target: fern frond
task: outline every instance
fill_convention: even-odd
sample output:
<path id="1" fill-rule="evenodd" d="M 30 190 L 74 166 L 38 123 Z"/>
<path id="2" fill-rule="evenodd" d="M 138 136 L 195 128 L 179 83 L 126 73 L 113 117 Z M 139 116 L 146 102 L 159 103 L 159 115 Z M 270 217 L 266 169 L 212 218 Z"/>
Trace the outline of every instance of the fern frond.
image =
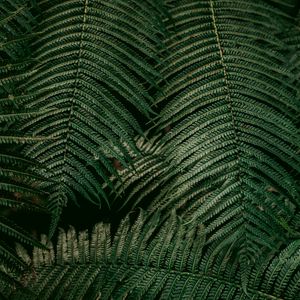
<path id="1" fill-rule="evenodd" d="M 132 226 L 128 218 L 123 221 L 112 243 L 108 225 L 104 224 L 96 225 L 89 241 L 87 231 L 77 234 L 73 227 L 67 232 L 61 231 L 58 240 L 56 251 L 50 245 L 50 251 L 35 249 L 32 260 L 36 273 L 28 276 L 27 288 L 35 293 L 35 297 L 21 298 L 25 299 L 100 299 L 154 299 L 158 297 L 162 299 L 246 299 L 247 297 L 237 274 L 241 272 L 239 264 L 231 261 L 235 254 L 228 245 L 220 251 L 216 245 L 205 248 L 205 238 L 203 226 L 185 225 L 174 215 L 161 224 L 158 214 L 149 219 L 145 213 L 141 214 Z M 268 256 L 261 257 L 259 263 L 251 269 L 251 274 L 248 278 L 248 285 L 247 294 L 252 299 L 281 299 L 294 300 L 300 291 L 299 281 L 300 271 L 299 241 L 295 241 L 279 254 L 272 253 Z M 23 291 L 17 291 L 12 299 L 20 299 L 23 295 Z M 31 259 L 24 250 L 20 250 L 22 257 L 27 261 Z"/>
<path id="2" fill-rule="evenodd" d="M 101 205 L 104 199 L 109 206 L 109 201 L 101 186 L 101 182 L 109 182 L 109 175 L 118 174 L 111 163 L 111 158 L 116 158 L 126 166 L 129 155 L 127 149 L 123 145 L 124 141 L 130 145 L 131 150 L 136 150 L 133 138 L 137 132 L 142 133 L 137 115 L 141 114 L 148 119 L 153 112 L 151 107 L 153 100 L 147 90 L 155 85 L 159 76 L 153 65 L 158 62 L 157 49 L 161 48 L 163 34 L 161 16 L 163 12 L 162 5 L 158 2 L 133 0 L 129 1 L 87 1 L 71 0 L 73 1 L 38 1 L 41 13 L 37 29 L 40 33 L 39 38 L 32 45 L 34 52 L 33 56 L 38 62 L 34 68 L 38 70 L 27 82 L 25 86 L 29 94 L 36 96 L 25 103 L 27 109 L 40 111 L 53 110 L 29 120 L 23 124 L 22 129 L 33 135 L 42 135 L 58 138 L 54 141 L 41 142 L 27 149 L 27 154 L 44 164 L 52 171 L 50 178 L 58 182 L 49 188 L 52 192 L 49 207 L 53 214 L 52 232 L 55 227 L 62 209 L 68 199 L 76 201 L 76 193 L 96 204 Z"/>
<path id="3" fill-rule="evenodd" d="M 166 40 L 167 46 L 166 57 L 160 69 L 165 81 L 160 83 L 163 91 L 157 98 L 157 103 L 163 107 L 157 120 L 160 130 L 171 124 L 172 128 L 163 140 L 164 146 L 162 153 L 167 159 L 168 169 L 164 176 L 167 183 L 152 205 L 152 211 L 159 209 L 168 210 L 175 207 L 182 212 L 187 222 L 196 219 L 205 224 L 209 242 L 236 236 L 235 248 L 239 249 L 240 259 L 246 262 L 253 260 L 261 247 L 267 246 L 271 249 L 280 240 L 286 242 L 291 231 L 289 224 L 295 208 L 299 209 L 299 187 L 294 175 L 300 172 L 300 159 L 297 153 L 300 145 L 299 132 L 295 125 L 295 117 L 299 112 L 299 101 L 296 96 L 297 91 L 293 83 L 294 76 L 287 66 L 286 43 L 277 36 L 285 30 L 286 19 L 283 12 L 260 1 L 190 1 L 177 1 L 170 10 L 172 18 L 167 28 L 173 31 L 173 36 Z"/>
<path id="4" fill-rule="evenodd" d="M 8 109 L 12 106 L 15 110 L 17 106 L 16 99 L 18 96 L 23 95 L 19 88 L 20 82 L 29 76 L 28 68 L 32 65 L 33 61 L 30 56 L 28 44 L 32 36 L 32 27 L 34 23 L 34 18 L 30 11 L 30 3 L 26 0 L 15 0 L 17 1 L 1 0 L 0 15 L 0 86 L 0 103 L 1 107 L 0 111 L 1 115 L 4 108 L 3 104 L 7 105 L 6 110 L 12 112 Z"/>
<path id="5" fill-rule="evenodd" d="M 30 1 L 24 0 L 2 0 L 0 7 L 0 148 L 0 235 L 1 239 L 0 246 L 0 295 L 6 299 L 9 288 L 23 288 L 16 280 L 27 266 L 17 255 L 11 244 L 16 241 L 32 246 L 43 246 L 22 228 L 8 218 L 14 210 L 28 210 L 45 213 L 45 209 L 41 204 L 33 204 L 32 200 L 37 198 L 41 201 L 40 197 L 46 198 L 46 193 L 41 189 L 41 185 L 45 182 L 45 178 L 36 171 L 42 167 L 32 160 L 20 155 L 20 144 L 45 140 L 45 137 L 34 137 L 30 135 L 23 135 L 18 128 L 14 127 L 16 122 L 40 113 L 22 110 L 20 104 L 27 97 L 25 91 L 20 87 L 23 81 L 31 75 L 29 69 L 33 62 L 30 56 L 28 44 L 32 36 L 32 27 L 35 22 L 30 10 Z M 8 270 L 12 276 L 6 275 Z"/>
<path id="6" fill-rule="evenodd" d="M 29 50 L 23 47 L 27 45 L 22 42 L 30 37 L 28 34 L 32 33 L 32 27 L 34 20 L 30 10 L 31 5 L 30 1 L 24 0 L 18 0 L 12 1 L 8 0 L 4 0 L 1 2 L 0 13 L 0 29 L 1 45 L 0 50 L 1 56 L 6 55 L 1 59 L 21 60 L 19 59 L 27 55 Z"/>
<path id="7" fill-rule="evenodd" d="M 39 175 L 35 170 L 35 163 L 25 158 L 15 155 L 11 153 L 7 154 L 2 150 L 0 154 L 0 235 L 1 239 L 0 252 L 0 264 L 3 268 L 8 269 L 14 272 L 10 278 L 4 275 L 2 269 L 0 272 L 0 293 L 5 293 L 7 286 L 16 286 L 16 280 L 28 265 L 19 260 L 14 249 L 9 245 L 15 241 L 32 246 L 42 246 L 37 240 L 32 237 L 30 233 L 25 230 L 9 219 L 12 212 L 22 210 L 31 211 L 37 213 L 48 213 L 43 203 L 47 196 L 46 192 L 41 187 L 45 181 L 45 178 Z M 36 204 L 31 201 L 39 202 Z M 39 169 L 42 168 L 37 164 Z M 9 239 L 9 243 L 5 242 Z"/>

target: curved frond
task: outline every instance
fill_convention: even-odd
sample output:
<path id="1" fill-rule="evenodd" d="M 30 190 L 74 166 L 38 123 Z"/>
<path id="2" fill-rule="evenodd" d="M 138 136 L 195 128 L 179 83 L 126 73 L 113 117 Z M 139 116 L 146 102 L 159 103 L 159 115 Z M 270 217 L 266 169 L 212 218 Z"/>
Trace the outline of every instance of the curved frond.
<path id="1" fill-rule="evenodd" d="M 247 286 L 245 290 L 238 276 L 241 272 L 240 265 L 236 263 L 231 247 L 227 245 L 221 250 L 215 245 L 206 249 L 204 230 L 203 226 L 186 226 L 174 215 L 162 224 L 157 214 L 149 220 L 143 212 L 132 226 L 128 218 L 122 223 L 112 243 L 109 226 L 105 224 L 96 225 L 90 239 L 86 231 L 77 234 L 72 227 L 68 232 L 60 231 L 56 251 L 51 244 L 50 251 L 35 249 L 32 260 L 36 274 L 27 274 L 27 288 L 35 293 L 35 297 L 21 298 L 25 299 L 126 299 L 223 299 L 238 300 L 250 298 L 259 300 L 266 299 L 281 299 L 294 300 L 300 292 L 299 280 L 300 272 L 300 245 L 298 241 L 293 242 L 284 250 L 278 254 L 271 254 L 260 258 L 260 263 L 251 269 L 251 274 L 247 279 Z M 17 291 L 12 299 L 20 299 L 23 295 L 23 291 Z M 20 250 L 21 256 L 26 260 L 30 260 L 29 256 L 25 254 L 24 250 Z"/>
<path id="2" fill-rule="evenodd" d="M 285 241 L 290 237 L 299 236 L 288 225 L 296 209 L 299 209 L 299 186 L 295 178 L 300 170 L 300 159 L 298 153 L 300 143 L 299 132 L 295 125 L 295 119 L 299 112 L 300 101 L 296 96 L 297 90 L 293 83 L 295 75 L 287 68 L 286 43 L 277 36 L 284 31 L 284 13 L 260 1 L 248 1 L 244 0 L 232 1 L 198 1 L 177 1 L 170 10 L 171 18 L 168 29 L 173 31 L 172 37 L 166 40 L 167 50 L 160 71 L 165 79 L 161 82 L 162 92 L 157 98 L 157 104 L 162 106 L 162 110 L 157 120 L 159 128 L 172 127 L 163 140 L 164 146 L 162 153 L 167 159 L 168 169 L 164 177 L 168 182 L 152 205 L 152 210 L 176 208 L 181 211 L 186 220 L 196 219 L 205 224 L 209 242 L 221 239 L 230 239 L 232 235 L 236 236 L 241 261 L 250 261 L 263 245 L 271 248 L 280 240 Z"/>
<path id="3" fill-rule="evenodd" d="M 38 30 L 39 38 L 31 45 L 34 50 L 33 56 L 38 62 L 34 69 L 38 71 L 32 75 L 25 86 L 28 91 L 34 98 L 24 102 L 28 109 L 48 112 L 32 118 L 23 124 L 22 129 L 33 135 L 43 135 L 56 138 L 52 141 L 43 141 L 27 149 L 27 154 L 44 164 L 51 170 L 50 178 L 58 182 L 49 188 L 52 192 L 49 207 L 53 214 L 53 229 L 54 229 L 61 211 L 68 199 L 76 201 L 76 193 L 100 206 L 104 199 L 109 206 L 108 198 L 101 187 L 101 182 L 109 182 L 109 176 L 117 173 L 111 162 L 112 157 L 127 165 L 128 151 L 123 145 L 125 140 L 133 151 L 137 151 L 133 139 L 136 133 L 143 134 L 138 121 L 142 118 L 149 118 L 153 112 L 151 108 L 153 100 L 148 90 L 156 85 L 159 75 L 154 66 L 159 60 L 156 51 L 162 47 L 161 41 L 163 34 L 161 16 L 164 12 L 160 1 L 117 0 L 119 1 L 85 0 L 60 1 L 38 1 L 40 13 Z"/>

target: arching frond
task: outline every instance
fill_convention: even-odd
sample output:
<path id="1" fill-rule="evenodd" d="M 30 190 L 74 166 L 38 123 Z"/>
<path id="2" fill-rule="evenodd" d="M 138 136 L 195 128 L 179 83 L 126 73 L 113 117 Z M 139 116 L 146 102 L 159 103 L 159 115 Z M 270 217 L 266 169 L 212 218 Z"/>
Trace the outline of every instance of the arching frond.
<path id="1" fill-rule="evenodd" d="M 101 187 L 101 182 L 108 182 L 109 174 L 116 174 L 110 158 L 115 158 L 127 165 L 128 150 L 123 145 L 125 140 L 131 149 L 136 151 L 133 139 L 137 132 L 143 134 L 138 119 L 149 117 L 153 112 L 150 106 L 153 101 L 148 90 L 155 85 L 159 75 L 153 66 L 160 61 L 156 51 L 161 48 L 163 32 L 162 21 L 163 8 L 159 1 L 143 1 L 133 0 L 129 1 L 85 0 L 59 1 L 37 1 L 40 12 L 37 30 L 40 36 L 32 45 L 34 52 L 33 57 L 39 62 L 33 70 L 37 70 L 24 86 L 34 98 L 24 103 L 27 108 L 49 112 L 31 118 L 21 128 L 33 135 L 44 135 L 57 138 L 52 141 L 41 142 L 27 149 L 27 154 L 44 164 L 51 170 L 50 178 L 57 181 L 50 189 L 52 190 L 49 207 L 53 214 L 53 232 L 62 208 L 69 198 L 76 201 L 76 193 L 100 206 L 104 199 L 109 204 L 107 197 Z"/>
<path id="2" fill-rule="evenodd" d="M 174 215 L 162 224 L 157 214 L 149 220 L 143 212 L 134 224 L 130 225 L 129 217 L 122 223 L 112 243 L 111 240 L 109 226 L 104 224 L 96 225 L 90 239 L 87 231 L 81 232 L 78 236 L 72 227 L 68 232 L 61 231 L 58 240 L 56 250 L 50 245 L 50 251 L 35 249 L 32 260 L 35 272 L 26 276 L 26 287 L 35 293 L 35 297 L 25 297 L 22 290 L 16 291 L 12 299 L 111 299 L 216 299 L 248 299 L 281 299 L 294 300 L 300 291 L 299 281 L 300 271 L 299 241 L 293 242 L 279 254 L 272 254 L 260 258 L 260 263 L 251 269 L 251 274 L 247 279 L 247 286 L 245 290 L 237 276 L 240 272 L 240 266 L 235 262 L 233 248 L 227 245 L 221 252 L 215 245 L 203 251 L 205 247 L 205 239 L 203 227 L 193 225 L 186 226 Z M 20 255 L 28 262 L 31 258 L 23 250 L 19 249 Z"/>
<path id="3" fill-rule="evenodd" d="M 177 208 L 183 212 L 184 217 L 187 221 L 198 218 L 199 222 L 205 224 L 209 242 L 221 239 L 231 239 L 232 235 L 236 236 L 235 246 L 242 261 L 251 261 L 262 246 L 272 247 L 279 241 L 298 234 L 288 226 L 295 209 L 299 209 L 299 188 L 294 175 L 300 172 L 300 159 L 297 153 L 300 145 L 299 132 L 295 125 L 295 119 L 299 112 L 299 101 L 296 96 L 297 91 L 293 83 L 294 76 L 287 67 L 286 44 L 277 36 L 282 32 L 289 17 L 279 10 L 260 1 L 248 1 L 244 0 L 232 1 L 198 1 L 191 0 L 174 2 L 174 7 L 170 8 L 171 20 L 168 29 L 173 31 L 173 36 L 166 40 L 167 48 L 166 57 L 160 69 L 165 81 L 161 82 L 163 92 L 157 98 L 157 104 L 163 106 L 158 121 L 159 128 L 172 127 L 163 140 L 164 146 L 162 153 L 167 159 L 168 169 L 164 177 L 168 182 L 152 205 L 152 210 Z"/>

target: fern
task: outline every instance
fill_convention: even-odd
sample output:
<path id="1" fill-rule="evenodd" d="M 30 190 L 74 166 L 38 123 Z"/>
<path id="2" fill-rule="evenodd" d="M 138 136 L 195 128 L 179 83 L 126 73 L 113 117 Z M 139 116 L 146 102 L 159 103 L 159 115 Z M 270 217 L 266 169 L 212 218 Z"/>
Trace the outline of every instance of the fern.
<path id="1" fill-rule="evenodd" d="M 298 236 L 288 225 L 295 210 L 299 208 L 299 188 L 292 173 L 299 173 L 299 135 L 295 125 L 295 113 L 298 113 L 299 103 L 293 83 L 294 77 L 286 66 L 287 62 L 285 56 L 286 44 L 278 38 L 289 18 L 284 13 L 261 2 L 237 1 L 179 1 L 170 9 L 171 19 L 168 29 L 173 31 L 173 36 L 166 41 L 167 47 L 166 55 L 160 69 L 165 81 L 161 83 L 163 92 L 157 97 L 156 103 L 163 106 L 157 122 L 160 129 L 172 126 L 171 130 L 162 141 L 164 148 L 162 155 L 166 156 L 169 167 L 164 176 L 164 181 L 168 181 L 151 205 L 150 210 L 178 208 L 186 220 L 196 219 L 205 224 L 209 242 L 221 239 L 230 239 L 231 235 L 236 236 L 241 261 L 252 260 L 262 246 L 274 247 L 278 240 L 286 241 L 292 232 L 292 237 Z"/>
<path id="2" fill-rule="evenodd" d="M 299 200 L 299 76 L 299 19 L 295 17 L 298 5 L 296 1 L 270 0 L 176 0 L 67 0 L 2 0 L 0 8 L 0 235 L 0 298 L 19 299 L 289 299 L 297 299 L 300 293 L 299 240 L 300 219 Z M 147 213 L 142 212 L 133 224 L 135 213 L 130 213 L 115 234 L 115 225 L 97 224 L 91 234 L 87 231 L 77 234 L 74 228 L 59 233 L 55 249 L 49 239 L 54 233 L 67 200 L 77 203 L 78 199 L 91 202 L 101 207 L 100 214 L 110 207 L 108 218 L 120 210 L 124 213 L 139 206 L 147 207 Z M 41 244 L 5 216 L 18 209 L 45 211 L 45 205 L 52 215 L 49 237 L 43 237 Z M 14 240 L 29 246 L 48 244 L 50 250 L 34 248 L 33 256 L 27 254 L 21 245 L 17 247 L 19 258 L 11 245 Z"/>
<path id="3" fill-rule="evenodd" d="M 32 109 L 43 112 L 48 111 L 39 116 L 30 118 L 21 128 L 32 135 L 44 135 L 55 139 L 51 141 L 43 141 L 28 148 L 26 154 L 46 165 L 51 171 L 49 178 L 57 182 L 49 187 L 51 191 L 49 206 L 53 216 L 51 233 L 55 228 L 62 209 L 68 198 L 76 202 L 77 193 L 100 207 L 104 199 L 109 207 L 109 200 L 101 187 L 101 182 L 108 182 L 109 174 L 117 174 L 111 162 L 111 158 L 115 158 L 127 165 L 128 150 L 123 146 L 124 140 L 136 152 L 133 138 L 137 132 L 143 134 L 136 116 L 137 111 L 147 118 L 153 113 L 151 106 L 153 100 L 147 89 L 154 87 L 159 75 L 152 65 L 159 60 L 156 50 L 160 48 L 163 34 L 161 16 L 163 9 L 159 2 L 145 1 L 76 1 L 37 1 L 40 13 L 38 20 L 39 24 L 36 28 L 40 38 L 32 44 L 33 56 L 38 62 L 34 67 L 35 72 L 24 86 L 33 97 L 24 103 L 27 109 Z"/>
<path id="4" fill-rule="evenodd" d="M 29 135 L 25 136 L 14 128 L 15 122 L 33 115 L 34 112 L 25 111 L 20 108 L 20 103 L 22 98 L 26 97 L 24 91 L 18 86 L 29 76 L 28 67 L 33 63 L 28 50 L 28 42 L 32 37 L 31 28 L 34 23 L 34 19 L 30 11 L 30 6 L 28 2 L 24 1 L 16 1 L 2 0 L 0 8 L 0 121 L 0 235 L 1 239 L 0 246 L 0 295 L 4 296 L 4 289 L 8 286 L 14 286 L 18 285 L 16 278 L 28 267 L 17 256 L 11 242 L 18 241 L 31 246 L 43 246 L 22 228 L 7 218 L 12 210 L 30 210 L 38 212 L 45 211 L 42 205 L 34 204 L 31 202 L 32 198 L 39 197 L 45 199 L 47 195 L 41 188 L 42 183 L 45 182 L 45 178 L 37 173 L 37 169 L 41 170 L 41 166 L 35 162 L 20 155 L 20 147 L 16 144 L 23 143 L 30 141 L 35 143 L 37 139 L 43 139 L 43 137 L 32 137 Z M 9 270 L 16 276 L 8 276 L 3 270 Z"/>
<path id="5" fill-rule="evenodd" d="M 161 71 L 165 80 L 161 83 L 163 91 L 158 97 L 157 104 L 163 106 L 161 114 L 157 119 L 159 130 L 167 129 L 161 141 L 154 140 L 146 144 L 143 158 L 137 160 L 135 170 L 127 169 L 120 172 L 121 181 L 115 184 L 119 192 L 119 201 L 130 202 L 135 206 L 144 202 L 148 195 L 154 200 L 148 206 L 151 211 L 177 209 L 189 223 L 192 218 L 205 224 L 209 243 L 225 238 L 230 239 L 233 234 L 239 242 L 235 244 L 246 266 L 248 259 L 254 261 L 260 247 L 266 246 L 272 249 L 278 241 L 286 242 L 291 238 L 299 237 L 298 231 L 299 217 L 299 185 L 295 174 L 299 174 L 299 133 L 295 125 L 295 116 L 298 112 L 299 102 L 297 95 L 295 56 L 288 67 L 287 42 L 296 44 L 297 36 L 289 29 L 291 37 L 282 42 L 280 35 L 289 25 L 289 16 L 261 2 L 250 4 L 246 1 L 232 2 L 228 1 L 220 2 L 205 1 L 200 3 L 186 0 L 170 9 L 171 19 L 168 28 L 174 35 L 166 41 L 168 47 L 165 60 L 161 65 Z M 256 34 L 256 38 L 250 35 L 251 31 Z"/>
<path id="6" fill-rule="evenodd" d="M 0 142 L 25 142 L 26 138 L 22 139 L 22 134 L 14 139 L 13 136 L 9 136 L 9 129 L 14 122 L 23 118 L 29 117 L 39 112 L 34 111 L 30 112 L 19 108 L 21 100 L 27 97 L 24 90 L 20 89 L 21 82 L 30 76 L 29 67 L 33 64 L 33 60 L 28 49 L 28 43 L 34 36 L 32 33 L 32 27 L 34 23 L 34 18 L 30 11 L 30 7 L 29 2 L 24 0 L 14 1 L 3 0 L 1 3 L 0 14 L 0 39 L 1 43 L 0 48 L 0 122 L 1 126 L 0 137 Z M 33 142 L 34 137 L 26 137 L 31 138 Z"/>
<path id="7" fill-rule="evenodd" d="M 27 297 L 29 299 L 157 299 L 246 299 L 246 294 L 252 299 L 295 299 L 300 291 L 299 281 L 300 271 L 299 241 L 295 241 L 278 254 L 272 253 L 260 259 L 259 263 L 252 268 L 246 293 L 236 275 L 240 272 L 238 264 L 230 262 L 233 255 L 232 248 L 227 246 L 220 251 L 217 246 L 205 247 L 205 238 L 203 226 L 194 224 L 186 226 L 174 214 L 162 224 L 157 214 L 149 219 L 146 214 L 142 212 L 134 224 L 130 225 L 129 218 L 124 219 L 112 243 L 110 237 L 110 230 L 108 224 L 99 224 L 95 226 L 90 241 L 87 231 L 81 232 L 78 237 L 73 227 L 67 232 L 61 231 L 58 240 L 57 246 L 55 251 L 51 243 L 50 251 L 35 249 L 32 259 L 19 247 L 19 254 L 27 261 L 32 261 L 36 273 L 27 275 L 27 288 L 35 292 L 35 296 Z M 15 293 L 12 299 L 25 299 L 23 290 Z"/>
<path id="8" fill-rule="evenodd" d="M 297 56 L 293 57 L 289 68 L 287 42 L 296 44 L 297 36 L 289 29 L 291 38 L 285 38 L 283 43 L 280 35 L 289 23 L 289 16 L 263 3 L 250 4 L 244 0 L 234 5 L 230 2 L 214 3 L 207 1 L 201 3 L 190 1 L 175 5 L 170 11 L 172 17 L 168 28 L 174 35 L 166 41 L 168 47 L 165 60 L 160 67 L 165 79 L 161 84 L 163 91 L 156 103 L 163 106 L 161 114 L 157 118 L 158 128 L 166 133 L 160 142 L 162 135 L 142 144 L 137 142 L 144 156 L 135 159 L 134 169 L 126 168 L 119 173 L 121 180 L 113 179 L 113 183 L 119 193 L 115 207 L 148 205 L 150 211 L 176 209 L 189 223 L 192 218 L 205 224 L 209 243 L 225 238 L 231 240 L 231 234 L 240 242 L 235 244 L 243 262 L 255 261 L 261 247 L 266 246 L 271 249 L 280 241 L 285 243 L 291 238 L 298 238 L 299 218 L 299 184 L 295 175 L 299 173 L 299 133 L 295 125 L 299 104 L 296 79 L 297 73 Z M 226 35 L 231 27 L 236 26 L 240 30 Z M 256 32 L 256 40 L 245 31 Z M 257 24 L 265 27 L 264 31 L 258 28 Z M 196 24 L 195 20 L 203 21 Z"/>

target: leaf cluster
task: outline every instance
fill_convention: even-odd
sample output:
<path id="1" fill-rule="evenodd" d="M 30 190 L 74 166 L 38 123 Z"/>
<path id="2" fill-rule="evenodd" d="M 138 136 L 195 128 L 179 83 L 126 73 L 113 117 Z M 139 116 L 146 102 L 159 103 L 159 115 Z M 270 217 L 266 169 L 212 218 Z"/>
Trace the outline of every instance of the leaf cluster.
<path id="1" fill-rule="evenodd" d="M 297 1 L 269 0 L 144 0 L 1 0 L 0 13 L 0 253 L 0 295 L 5 299 L 288 299 L 296 300 L 300 293 L 299 231 L 300 227 L 299 149 L 300 41 L 299 7 Z M 127 215 L 113 225 L 103 221 L 95 226 L 92 232 L 85 231 L 77 234 L 74 228 L 57 233 L 63 210 L 68 210 L 70 203 L 92 203 L 99 212 L 110 210 L 110 214 Z M 17 209 L 50 215 L 49 231 L 40 243 L 10 217 Z M 32 256 L 25 247 L 35 246 Z M 50 241 L 55 236 L 58 242 Z M 15 241 L 20 243 L 15 250 Z"/>

